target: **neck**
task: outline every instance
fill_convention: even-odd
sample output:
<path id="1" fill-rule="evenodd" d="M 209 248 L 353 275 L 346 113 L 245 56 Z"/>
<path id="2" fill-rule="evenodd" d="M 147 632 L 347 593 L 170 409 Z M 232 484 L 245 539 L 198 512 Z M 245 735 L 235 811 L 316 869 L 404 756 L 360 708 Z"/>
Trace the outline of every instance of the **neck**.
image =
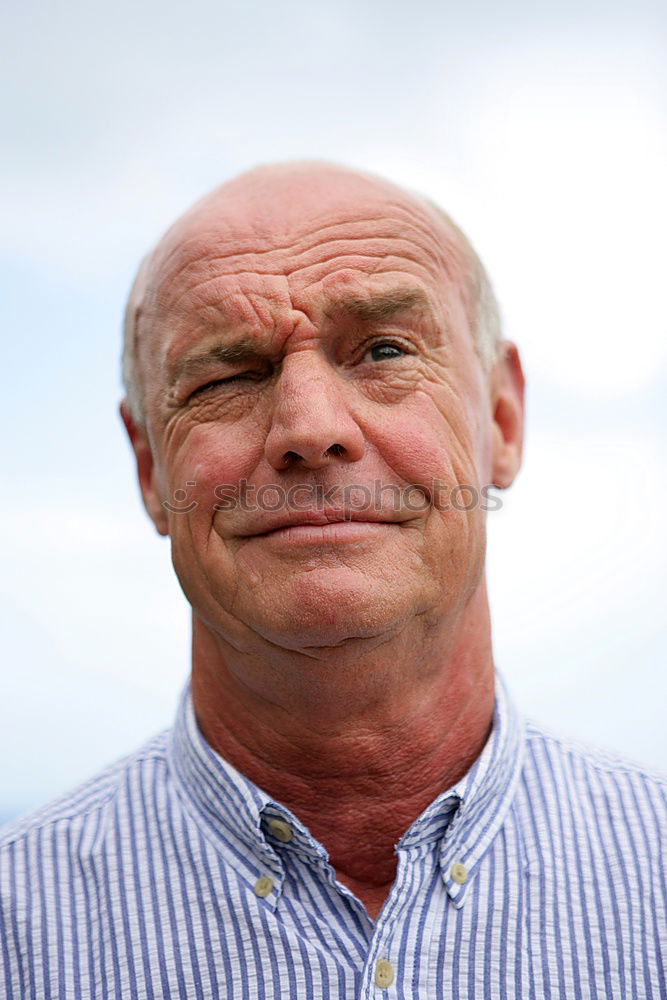
<path id="1" fill-rule="evenodd" d="M 494 683 L 486 593 L 483 582 L 450 628 L 406 627 L 382 641 L 355 640 L 328 650 L 294 652 L 266 644 L 267 649 L 239 652 L 195 616 L 193 623 L 193 703 L 202 734 L 216 751 L 271 796 L 295 813 L 327 850 L 340 879 L 360 894 L 390 885 L 395 875 L 395 843 L 431 801 L 463 776 L 480 753 L 490 731 L 494 697 Z"/>

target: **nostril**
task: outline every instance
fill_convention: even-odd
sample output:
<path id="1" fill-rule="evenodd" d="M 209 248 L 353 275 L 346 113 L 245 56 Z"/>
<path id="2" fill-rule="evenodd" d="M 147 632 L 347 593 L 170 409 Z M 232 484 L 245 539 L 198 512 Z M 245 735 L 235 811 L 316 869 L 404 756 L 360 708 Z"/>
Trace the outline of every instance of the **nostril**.
<path id="1" fill-rule="evenodd" d="M 308 453 L 300 454 L 291 450 L 289 450 L 284 453 L 282 461 L 286 466 L 299 461 L 311 461 L 313 457 L 308 455 Z M 335 457 L 343 455 L 346 453 L 345 447 L 339 443 L 335 443 L 320 455 L 322 460 L 328 457 Z"/>

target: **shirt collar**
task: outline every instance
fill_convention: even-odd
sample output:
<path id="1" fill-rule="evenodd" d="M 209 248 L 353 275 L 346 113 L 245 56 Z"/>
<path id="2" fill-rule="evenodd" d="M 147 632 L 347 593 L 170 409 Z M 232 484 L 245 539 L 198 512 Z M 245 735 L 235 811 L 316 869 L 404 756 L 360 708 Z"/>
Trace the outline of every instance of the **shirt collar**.
<path id="1" fill-rule="evenodd" d="M 503 678 L 496 672 L 494 715 L 490 735 L 480 755 L 467 773 L 453 788 L 460 801 L 460 805 L 440 844 L 440 866 L 445 887 L 454 904 L 460 909 L 463 904 L 482 860 L 500 829 L 513 802 L 522 769 L 524 756 L 524 723 L 509 696 Z"/>
<path id="2" fill-rule="evenodd" d="M 170 740 L 168 759 L 179 794 L 204 835 L 233 862 L 235 868 L 252 886 L 261 875 L 271 875 L 277 891 L 271 900 L 279 897 L 285 873 L 280 851 L 286 847 L 312 863 L 325 867 L 329 855 L 296 816 L 233 767 L 210 747 L 198 728 L 188 684 L 183 694 Z M 396 848 L 408 848 L 439 839 L 438 858 L 444 885 L 454 905 L 461 907 L 480 863 L 503 822 L 513 799 L 520 772 L 523 754 L 523 723 L 509 698 L 502 678 L 496 673 L 496 698 L 491 733 L 479 757 L 460 780 L 438 796 L 410 826 Z M 268 830 L 271 819 L 281 819 L 290 826 L 293 835 L 288 845 L 278 843 Z"/>
<path id="3" fill-rule="evenodd" d="M 253 887 L 260 877 L 268 875 L 272 880 L 276 891 L 263 901 L 274 908 L 281 893 L 285 867 L 278 847 L 285 848 L 270 834 L 269 825 L 272 819 L 279 819 L 288 824 L 293 833 L 288 848 L 310 862 L 324 867 L 328 862 L 328 853 L 312 836 L 298 818 L 251 781 L 213 750 L 200 731 L 193 708 L 190 683 L 181 697 L 174 727 L 171 732 L 167 754 L 177 791 L 189 813 L 199 826 L 202 833 L 230 862 L 238 873 Z"/>

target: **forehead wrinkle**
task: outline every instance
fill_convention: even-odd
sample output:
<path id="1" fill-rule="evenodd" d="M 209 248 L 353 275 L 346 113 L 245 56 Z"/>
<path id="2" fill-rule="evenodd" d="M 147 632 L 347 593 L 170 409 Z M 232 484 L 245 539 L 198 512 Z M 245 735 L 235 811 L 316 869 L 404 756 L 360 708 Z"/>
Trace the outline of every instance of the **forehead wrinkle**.
<path id="1" fill-rule="evenodd" d="M 429 206 L 420 200 L 412 200 L 409 208 L 403 203 L 386 198 L 381 200 L 376 198 L 372 207 L 376 212 L 360 212 L 330 221 L 333 209 L 311 217 L 306 225 L 292 219 L 284 222 L 281 235 L 285 242 L 278 242 L 279 236 L 275 223 L 271 222 L 275 236 L 266 248 L 257 247 L 258 239 L 270 237 L 271 233 L 268 220 L 255 210 L 254 216 L 249 212 L 242 227 L 232 214 L 226 215 L 219 211 L 219 225 L 214 229 L 210 224 L 210 211 L 206 217 L 207 227 L 191 230 L 202 218 L 197 216 L 189 220 L 185 217 L 181 226 L 172 227 L 154 251 L 156 261 L 162 251 L 161 265 L 168 266 L 172 258 L 187 250 L 188 246 L 204 243 L 210 238 L 212 242 L 219 242 L 221 236 L 239 248 L 231 253 L 219 255 L 220 259 L 238 254 L 253 253 L 262 254 L 289 250 L 312 238 L 316 244 L 322 241 L 322 236 L 329 230 L 339 228 L 387 224 L 391 227 L 409 225 L 420 231 L 423 236 L 434 237 L 434 218 L 438 228 L 442 227 L 442 219 L 433 213 Z M 179 229 L 185 229 L 187 234 L 188 222 L 191 232 L 175 242 Z M 396 235 L 393 227 L 391 233 L 386 235 Z M 392 218 L 394 212 L 399 218 Z"/>
<path id="2" fill-rule="evenodd" d="M 342 247 L 336 249 L 327 256 L 318 256 L 311 262 L 300 262 L 285 270 L 286 276 L 292 276 L 298 272 L 327 265 L 333 261 L 351 258 L 369 260 L 377 260 L 396 259 L 415 264 L 417 266 L 423 266 L 423 262 L 416 257 L 403 252 L 396 252 L 396 248 L 391 248 L 391 250 L 387 247 L 379 252 L 371 252 L 370 248 L 365 252 L 361 253 L 355 249 L 345 251 Z M 376 241 L 367 239 L 363 241 L 367 245 Z"/>
<path id="3" fill-rule="evenodd" d="M 291 305 L 284 275 L 250 270 L 215 274 L 183 288 L 176 295 L 176 289 L 166 290 L 158 289 L 154 291 L 154 317 L 169 321 L 169 317 L 184 317 L 199 316 L 202 325 L 216 328 L 236 325 L 240 323 L 260 330 L 274 324 L 273 307 L 290 309 Z M 246 275 L 256 282 L 256 287 L 243 287 L 241 279 Z"/>
<path id="4" fill-rule="evenodd" d="M 195 271 L 226 261 L 238 261 L 237 266 L 205 277 L 186 288 L 182 294 L 186 295 L 197 290 L 209 282 L 218 280 L 227 276 L 237 276 L 245 274 L 256 274 L 288 277 L 307 268 L 326 264 L 338 258 L 353 257 L 376 259 L 395 257 L 423 267 L 424 261 L 416 251 L 422 250 L 421 257 L 431 261 L 436 256 L 428 252 L 424 255 L 424 248 L 404 235 L 388 235 L 367 234 L 359 236 L 346 236 L 335 240 L 319 241 L 293 255 L 294 261 L 284 261 L 282 267 L 275 267 L 280 261 L 273 258 L 260 268 L 250 266 L 256 257 L 267 258 L 269 254 L 278 255 L 285 249 L 294 251 L 296 247 L 275 248 L 270 251 L 235 253 L 211 256 L 207 255 L 187 262 L 173 275 L 169 277 L 169 285 L 180 280 L 190 271 Z M 167 281 L 164 277 L 153 291 L 159 298 L 159 287 Z M 365 252 L 358 251 L 357 244 L 367 247 Z M 327 246 L 327 255 L 323 257 L 320 251 Z M 173 303 L 178 304 L 180 296 Z M 410 253 L 403 248 L 410 248 Z"/>
<path id="5" fill-rule="evenodd" d="M 171 280 L 176 280 L 193 267 L 247 257 L 258 259 L 289 252 L 298 257 L 319 249 L 323 245 L 372 241 L 403 240 L 417 244 L 422 251 L 438 257 L 442 242 L 435 225 L 442 231 L 441 219 L 429 219 L 425 208 L 418 213 L 399 204 L 385 202 L 381 207 L 390 209 L 390 214 L 385 213 L 326 221 L 327 216 L 314 220 L 283 238 L 285 242 L 273 239 L 268 246 L 259 246 L 260 232 L 247 232 L 251 227 L 251 219 L 240 233 L 222 219 L 219 229 L 209 228 L 192 235 L 160 253 L 160 247 L 156 248 L 154 274 L 164 269 Z M 220 243 L 233 243 L 233 249 L 220 251 Z M 267 231 L 265 225 L 260 233 L 265 240 Z M 391 216 L 392 211 L 398 214 L 398 218 Z M 416 231 L 417 239 L 409 232 Z"/>
<path id="6" fill-rule="evenodd" d="M 153 291 L 153 313 L 155 317 L 177 312 L 185 300 L 201 296 L 196 311 L 213 308 L 224 316 L 225 300 L 242 299 L 263 326 L 268 317 L 262 315 L 256 304 L 256 298 L 270 297 L 278 304 L 290 310 L 289 290 L 283 301 L 279 295 L 270 296 L 270 290 L 248 289 L 221 290 L 222 294 L 214 300 L 201 294 L 210 286 L 221 284 L 228 278 L 257 277 L 257 271 L 245 269 L 207 277 L 185 288 L 175 297 L 165 294 L 162 287 Z M 299 263 L 278 273 L 267 271 L 260 272 L 262 277 L 285 279 L 298 275 L 309 285 L 332 271 L 328 266 L 335 262 L 345 263 L 348 268 L 351 258 L 359 265 L 371 262 L 371 273 L 378 274 L 377 262 L 397 262 L 412 263 L 416 268 L 426 269 L 424 261 L 410 255 L 393 253 L 363 254 L 353 251 L 342 253 L 338 250 L 329 256 L 319 257 L 311 263 Z M 325 275 L 312 274 L 324 270 Z M 367 273 L 360 267 L 361 275 Z"/>

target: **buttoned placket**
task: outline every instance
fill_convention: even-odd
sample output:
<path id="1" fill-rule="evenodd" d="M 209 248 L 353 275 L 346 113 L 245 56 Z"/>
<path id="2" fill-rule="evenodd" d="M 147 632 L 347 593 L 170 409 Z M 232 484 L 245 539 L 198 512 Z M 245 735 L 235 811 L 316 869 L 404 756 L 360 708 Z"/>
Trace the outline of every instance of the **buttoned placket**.
<path id="1" fill-rule="evenodd" d="M 390 894 L 374 925 L 363 910 L 369 931 L 368 938 L 359 944 L 368 951 L 362 974 L 362 989 L 360 996 L 376 999 L 391 996 L 391 989 L 399 972 L 400 930 L 403 915 L 413 906 L 424 885 L 434 877 L 437 864 L 437 846 L 434 842 L 416 843 L 397 850 L 398 862 L 396 878 Z M 261 813 L 261 829 L 267 844 L 272 846 L 285 863 L 290 856 L 297 864 L 301 862 L 320 869 L 321 875 L 347 904 L 364 910 L 354 893 L 336 880 L 335 872 L 328 862 L 325 850 L 280 806 L 270 802 Z M 280 904 L 280 893 L 269 890 L 264 898 L 273 910 Z M 430 855 L 430 865 L 415 882 L 415 864 L 424 862 L 426 855 Z M 263 896 L 265 886 L 263 882 L 255 891 L 256 895 Z M 418 825 L 415 832 L 417 839 L 420 831 Z"/>
<path id="2" fill-rule="evenodd" d="M 252 892 L 259 901 L 273 911 L 276 909 L 283 891 L 285 876 L 285 869 L 283 861 L 279 854 L 272 849 L 270 845 L 261 842 L 256 844 L 252 855 L 254 862 L 254 880 L 251 884 Z"/>
<path id="3" fill-rule="evenodd" d="M 402 964 L 412 957 L 405 954 L 401 934 L 404 915 L 415 906 L 420 895 L 436 876 L 437 862 L 437 845 L 431 842 L 397 849 L 398 860 L 396 877 L 390 893 L 375 924 L 364 969 L 360 996 L 367 1000 L 382 1000 L 396 995 L 396 981 L 403 976 Z M 422 867 L 417 878 L 417 870 Z"/>

